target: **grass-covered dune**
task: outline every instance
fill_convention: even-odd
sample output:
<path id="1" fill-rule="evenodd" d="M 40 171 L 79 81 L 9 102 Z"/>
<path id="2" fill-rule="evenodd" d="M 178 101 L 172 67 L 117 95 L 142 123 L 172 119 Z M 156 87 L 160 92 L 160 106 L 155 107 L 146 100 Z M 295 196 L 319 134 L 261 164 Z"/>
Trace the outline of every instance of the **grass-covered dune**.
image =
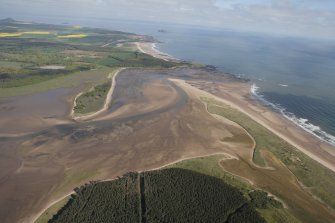
<path id="1" fill-rule="evenodd" d="M 255 209 L 254 204 L 246 199 L 240 191 L 236 188 L 223 182 L 221 179 L 184 169 L 174 168 L 159 170 L 141 173 L 131 173 L 113 181 L 93 183 L 87 185 L 76 189 L 76 193 L 69 201 L 49 222 L 142 222 L 203 222 L 254 223 L 261 223 L 265 221 Z"/>

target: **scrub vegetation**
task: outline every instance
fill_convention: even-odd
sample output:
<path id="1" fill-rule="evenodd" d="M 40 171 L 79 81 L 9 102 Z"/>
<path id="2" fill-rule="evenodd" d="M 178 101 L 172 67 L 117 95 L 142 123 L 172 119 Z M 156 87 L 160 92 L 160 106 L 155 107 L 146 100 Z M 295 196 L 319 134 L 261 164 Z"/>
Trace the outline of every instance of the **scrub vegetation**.
<path id="1" fill-rule="evenodd" d="M 101 85 L 98 85 L 93 88 L 89 91 L 80 95 L 76 100 L 76 105 L 74 108 L 74 112 L 77 114 L 85 114 L 93 112 L 98 110 L 102 108 L 105 102 L 106 98 L 111 86 L 111 85 L 110 81 Z"/>

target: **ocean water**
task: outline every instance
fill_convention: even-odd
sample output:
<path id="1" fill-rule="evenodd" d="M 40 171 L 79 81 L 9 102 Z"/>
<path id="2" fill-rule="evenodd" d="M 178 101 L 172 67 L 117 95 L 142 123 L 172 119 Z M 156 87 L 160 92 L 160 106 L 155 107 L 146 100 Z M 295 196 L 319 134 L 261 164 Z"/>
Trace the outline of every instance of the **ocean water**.
<path id="1" fill-rule="evenodd" d="M 278 37 L 253 33 L 244 33 L 228 30 L 206 30 L 194 28 L 173 33 L 166 33 L 165 36 L 160 35 L 159 39 L 164 42 L 157 46 L 162 51 L 181 59 L 214 65 L 223 71 L 250 79 L 254 86 L 252 91 L 255 97 L 267 105 L 276 110 L 302 128 L 323 140 L 335 145 L 335 41 L 303 39 L 284 37 Z"/>
<path id="2" fill-rule="evenodd" d="M 196 27 L 131 21 L 109 20 L 89 18 L 85 19 L 75 18 L 51 18 L 41 17 L 38 21 L 55 23 L 68 22 L 73 25 L 77 25 L 106 28 L 154 36 L 160 43 L 156 44 L 158 49 L 179 59 L 217 66 L 220 70 L 250 79 L 254 96 L 268 106 L 274 109 L 307 131 L 330 143 L 335 146 L 335 41 L 272 36 L 264 34 L 239 32 L 232 30 L 217 30 L 204 27 Z M 163 33 L 157 31 L 164 28 L 167 32 Z"/>

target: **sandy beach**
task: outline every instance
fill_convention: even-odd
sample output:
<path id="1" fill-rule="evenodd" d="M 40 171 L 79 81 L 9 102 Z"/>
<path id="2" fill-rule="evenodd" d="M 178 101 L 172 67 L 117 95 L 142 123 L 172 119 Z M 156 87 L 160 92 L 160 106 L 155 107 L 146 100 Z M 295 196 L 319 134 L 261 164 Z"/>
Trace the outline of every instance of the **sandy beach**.
<path id="1" fill-rule="evenodd" d="M 143 53 L 148 54 L 156 58 L 162 59 L 166 61 L 171 60 L 178 60 L 171 56 L 162 52 L 161 52 L 155 48 L 155 43 L 147 42 L 136 42 L 135 44 L 139 51 Z"/>
<path id="2" fill-rule="evenodd" d="M 217 86 L 213 83 L 204 83 L 198 86 L 199 87 L 204 90 L 200 94 L 199 89 L 195 88 L 192 90 L 201 95 L 206 95 L 214 98 L 239 110 L 260 124 L 310 157 L 335 172 L 335 147 L 326 142 L 323 141 L 300 127 L 277 112 L 270 109 L 254 99 L 251 94 L 250 90 L 251 86 L 249 84 L 241 83 L 227 83 Z M 135 44 L 140 51 L 165 60 L 173 60 L 174 58 L 155 49 L 152 43 L 140 42 Z M 183 81 L 176 81 L 181 85 L 190 87 L 192 83 L 187 83 Z"/>
<path id="3" fill-rule="evenodd" d="M 104 106 L 101 110 L 87 116 L 76 118 L 76 120 L 86 122 L 74 122 L 69 119 L 70 110 L 73 105 L 73 98 L 82 90 L 64 94 L 61 98 L 68 98 L 71 93 L 71 101 L 61 99 L 59 116 L 69 120 L 69 124 L 53 126 L 31 137 L 13 138 L 0 142 L 0 146 L 4 148 L 1 162 L 2 168 L 1 177 L 5 178 L 0 194 L 3 198 L 0 204 L 0 215 L 5 216 L 4 222 L 31 222 L 52 204 L 72 192 L 73 188 L 84 184 L 92 180 L 102 180 L 111 179 L 133 171 L 143 171 L 161 168 L 185 159 L 222 154 L 227 158 L 220 161 L 221 168 L 226 171 L 260 188 L 280 196 L 287 203 L 299 208 L 293 210 L 300 214 L 299 210 L 310 213 L 313 219 L 333 219 L 334 217 L 326 205 L 318 200 L 298 182 L 297 177 L 279 160 L 270 151 L 262 151 L 261 155 L 267 163 L 266 167 L 257 166 L 253 159 L 255 144 L 254 135 L 249 134 L 243 127 L 224 117 L 209 113 L 206 103 L 199 98 L 203 97 L 210 98 L 232 107 L 245 114 L 310 157 L 335 172 L 334 148 L 306 132 L 276 112 L 271 110 L 252 98 L 249 84 L 230 77 L 201 69 L 181 67 L 168 69 L 152 69 L 134 68 L 124 70 L 120 76 L 121 69 L 113 75 L 111 87 L 107 95 Z M 153 50 L 151 43 L 137 44 L 139 49 L 156 57 L 163 56 L 157 50 Z M 46 107 L 45 116 L 50 113 L 50 108 L 46 106 L 49 102 L 47 97 L 42 105 Z M 291 200 L 292 189 L 296 200 Z M 173 58 L 165 56 L 166 60 Z"/>
<path id="4" fill-rule="evenodd" d="M 299 184 L 293 174 L 284 166 L 269 154 L 263 153 L 267 161 L 271 161 L 270 166 L 277 169 L 259 167 L 253 163 L 252 158 L 255 143 L 251 136 L 240 126 L 227 119 L 210 114 L 204 103 L 198 97 L 209 97 L 238 109 L 251 117 L 278 135 L 283 134 L 283 138 L 290 140 L 301 147 L 296 147 L 333 170 L 331 156 L 321 147 L 322 143 L 315 144 L 311 136 L 298 128 L 287 120 L 282 120 L 279 114 L 275 113 L 251 100 L 249 84 L 223 77 L 212 75 L 199 77 L 199 69 L 179 68 L 164 70 L 149 70 L 136 68 L 124 70 L 110 90 L 106 105 L 111 107 L 105 112 L 87 122 L 73 123 L 48 129 L 32 138 L 13 139 L 1 142 L 1 146 L 6 149 L 3 153 L 12 158 L 5 158 L 0 162 L 3 167 L 2 175 L 7 178 L 0 193 L 4 198 L 0 205 L 6 222 L 30 222 L 51 204 L 69 193 L 76 187 L 84 184 L 91 180 L 111 179 L 131 171 L 142 171 L 160 168 L 184 159 L 220 154 L 229 155 L 232 159 L 224 159 L 221 165 L 227 172 L 246 178 L 255 185 L 263 183 L 262 179 L 267 179 L 265 190 L 273 187 L 272 180 L 289 179 L 290 188 L 294 188 L 300 199 L 308 199 L 307 205 L 296 203 L 298 207 L 305 209 L 313 205 L 320 212 L 312 214 L 318 218 L 321 214 L 330 218 L 324 205 L 311 197 Z M 235 138 L 239 141 L 222 141 L 223 138 Z M 298 145 L 303 139 L 307 146 Z M 320 145 L 320 149 L 313 151 L 315 145 Z M 238 171 L 238 164 L 243 166 L 243 170 Z M 270 193 L 281 191 L 280 187 Z M 110 104 L 112 96 L 115 103 Z M 287 128 L 291 131 L 292 135 L 288 134 Z M 17 210 L 7 214 L 8 210 Z M 181 79 L 186 77 L 187 82 Z M 218 79 L 227 81 L 214 81 Z M 14 203 L 13 197 L 17 198 Z"/>
<path id="5" fill-rule="evenodd" d="M 205 83 L 201 86 L 204 91 L 200 90 L 193 86 L 193 90 L 199 97 L 202 96 L 212 97 L 239 110 L 260 124 L 310 157 L 335 172 L 335 147 L 321 140 L 303 129 L 277 112 L 274 111 L 263 105 L 252 97 L 250 89 L 251 89 L 251 84 L 231 82 L 233 83 L 221 84 Z M 141 52 L 149 54 L 155 57 L 167 60 L 173 60 L 174 58 L 157 50 L 153 47 L 153 43 L 139 42 L 135 44 Z M 193 83 L 186 83 L 185 81 L 177 80 L 173 80 L 184 87 L 190 88 Z"/>
<path id="6" fill-rule="evenodd" d="M 244 113 L 257 122 L 307 155 L 321 164 L 335 172 L 335 158 L 334 154 L 335 148 L 329 144 L 322 141 L 304 130 L 276 112 L 269 109 L 251 98 L 250 88 L 249 84 L 243 83 L 223 83 L 217 84 L 204 82 L 201 84 L 193 82 L 188 82 L 180 80 L 173 80 L 184 88 L 191 90 L 200 97 L 206 97 L 213 98 L 218 101 L 220 101 Z M 202 90 L 196 88 L 200 86 Z"/>

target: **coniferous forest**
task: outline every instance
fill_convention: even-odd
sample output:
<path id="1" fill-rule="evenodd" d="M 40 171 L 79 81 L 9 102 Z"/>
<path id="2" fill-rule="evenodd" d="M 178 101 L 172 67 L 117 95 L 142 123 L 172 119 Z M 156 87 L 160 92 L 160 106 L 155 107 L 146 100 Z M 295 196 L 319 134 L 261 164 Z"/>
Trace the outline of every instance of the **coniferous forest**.
<path id="1" fill-rule="evenodd" d="M 196 222 L 261 223 L 265 221 L 239 190 L 225 183 L 221 180 L 217 178 L 182 169 L 174 168 L 140 173 L 130 173 L 116 180 L 107 182 L 97 182 L 91 183 L 76 189 L 76 193 L 70 200 L 49 222 L 66 223 L 71 222 L 76 223 L 91 222 L 89 223 L 100 222 L 149 222 L 167 222 Z"/>

